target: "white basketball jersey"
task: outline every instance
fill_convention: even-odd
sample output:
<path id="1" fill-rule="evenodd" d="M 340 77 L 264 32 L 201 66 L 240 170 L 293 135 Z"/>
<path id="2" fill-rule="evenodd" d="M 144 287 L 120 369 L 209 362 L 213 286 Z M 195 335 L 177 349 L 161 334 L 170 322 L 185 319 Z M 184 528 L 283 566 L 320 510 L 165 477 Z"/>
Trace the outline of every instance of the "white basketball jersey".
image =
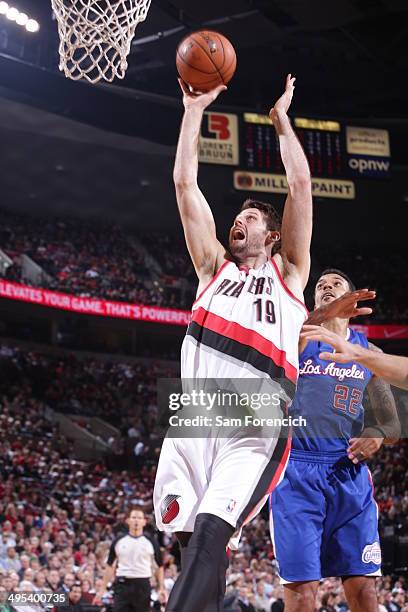
<path id="1" fill-rule="evenodd" d="M 257 378 L 284 379 L 295 384 L 298 376 L 298 344 L 300 330 L 307 316 L 306 306 L 292 294 L 285 284 L 275 261 L 271 259 L 257 269 L 242 270 L 233 262 L 225 261 L 210 283 L 193 304 L 191 320 L 182 346 L 181 359 L 181 374 L 183 379 L 220 379 Z"/>

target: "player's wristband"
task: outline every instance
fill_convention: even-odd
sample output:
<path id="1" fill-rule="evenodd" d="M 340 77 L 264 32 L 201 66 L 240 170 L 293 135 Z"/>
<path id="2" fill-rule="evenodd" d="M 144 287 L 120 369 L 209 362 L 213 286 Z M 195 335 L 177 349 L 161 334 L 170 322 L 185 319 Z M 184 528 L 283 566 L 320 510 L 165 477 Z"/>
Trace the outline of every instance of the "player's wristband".
<path id="1" fill-rule="evenodd" d="M 381 438 L 382 436 L 385 440 L 387 438 L 387 434 L 384 432 L 382 428 L 376 425 L 374 425 L 370 426 L 371 429 L 375 429 L 381 433 Z"/>

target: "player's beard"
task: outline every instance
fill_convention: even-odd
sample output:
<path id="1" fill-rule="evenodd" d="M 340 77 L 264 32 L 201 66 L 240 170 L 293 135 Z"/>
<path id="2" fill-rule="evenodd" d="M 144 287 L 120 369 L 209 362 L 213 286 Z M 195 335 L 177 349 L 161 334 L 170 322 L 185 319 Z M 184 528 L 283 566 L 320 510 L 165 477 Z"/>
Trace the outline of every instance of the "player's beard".
<path id="1" fill-rule="evenodd" d="M 252 257 L 256 256 L 263 251 L 264 245 L 265 236 L 253 235 L 247 235 L 246 238 L 239 240 L 231 240 L 229 246 L 230 251 L 233 257 L 237 259 L 242 260 L 248 257 Z"/>

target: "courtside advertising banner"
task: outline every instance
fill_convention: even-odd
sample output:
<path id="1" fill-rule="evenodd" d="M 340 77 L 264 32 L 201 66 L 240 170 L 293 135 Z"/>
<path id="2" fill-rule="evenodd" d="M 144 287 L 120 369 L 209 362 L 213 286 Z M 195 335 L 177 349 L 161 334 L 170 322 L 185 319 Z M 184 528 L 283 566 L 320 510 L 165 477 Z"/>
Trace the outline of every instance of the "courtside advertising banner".
<path id="1" fill-rule="evenodd" d="M 0 297 L 37 304 L 43 306 L 66 310 L 77 313 L 125 319 L 146 321 L 151 322 L 187 326 L 190 318 L 190 313 L 187 311 L 140 304 L 117 302 L 96 298 L 71 295 L 0 280 Z"/>
<path id="2" fill-rule="evenodd" d="M 185 326 L 189 324 L 191 315 L 190 311 L 139 304 L 111 301 L 97 298 L 76 296 L 59 292 L 32 287 L 0 279 L 0 298 L 5 298 L 78 313 L 133 320 L 138 320 L 165 324 Z M 352 329 L 365 333 L 369 339 L 408 339 L 408 325 L 351 325 Z"/>
<path id="3" fill-rule="evenodd" d="M 226 165 L 239 165 L 238 118 L 236 114 L 205 112 L 203 118 L 199 142 L 198 155 L 199 162 Z"/>

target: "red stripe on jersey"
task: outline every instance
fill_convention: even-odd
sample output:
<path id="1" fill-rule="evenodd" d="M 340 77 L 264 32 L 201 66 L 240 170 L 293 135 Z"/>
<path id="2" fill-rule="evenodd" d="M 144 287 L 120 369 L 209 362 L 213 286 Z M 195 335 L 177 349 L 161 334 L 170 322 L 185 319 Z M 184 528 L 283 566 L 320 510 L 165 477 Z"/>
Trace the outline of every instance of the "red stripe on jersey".
<path id="1" fill-rule="evenodd" d="M 218 277 L 227 264 L 231 263 L 230 261 L 226 260 L 220 267 L 214 276 L 204 289 L 200 292 L 199 296 L 194 301 L 192 306 L 194 306 L 200 299 L 209 288 L 215 281 Z"/>
<path id="2" fill-rule="evenodd" d="M 298 369 L 286 360 L 286 352 L 278 348 L 271 342 L 255 331 L 244 327 L 236 322 L 229 321 L 220 316 L 210 312 L 200 306 L 192 315 L 192 321 L 205 328 L 237 342 L 250 347 L 269 358 L 278 366 L 284 369 L 287 378 L 296 384 L 298 376 Z"/>
<path id="3" fill-rule="evenodd" d="M 274 267 L 280 282 L 282 286 L 286 293 L 300 305 L 302 306 L 308 316 L 309 313 L 308 309 L 302 301 L 294 295 L 294 294 L 287 286 L 284 280 L 277 264 L 273 258 L 271 258 L 271 263 L 272 263 Z"/>

